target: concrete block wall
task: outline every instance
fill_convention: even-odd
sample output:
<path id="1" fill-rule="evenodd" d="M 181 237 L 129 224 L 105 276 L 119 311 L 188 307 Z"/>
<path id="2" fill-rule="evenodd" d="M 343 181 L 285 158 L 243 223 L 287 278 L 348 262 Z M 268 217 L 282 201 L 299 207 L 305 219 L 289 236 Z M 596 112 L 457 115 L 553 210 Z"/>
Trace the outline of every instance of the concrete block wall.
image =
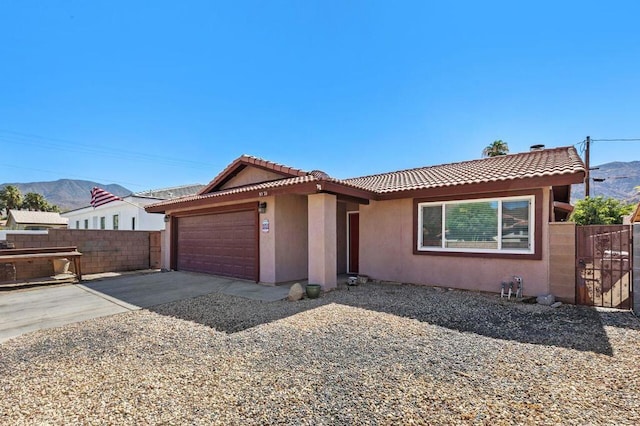
<path id="1" fill-rule="evenodd" d="M 149 267 L 152 269 L 161 269 L 161 261 L 162 253 L 161 255 L 162 241 L 161 234 L 160 230 L 155 232 L 149 232 L 149 248 L 150 254 Z"/>
<path id="2" fill-rule="evenodd" d="M 565 303 L 575 304 L 575 257 L 576 253 L 575 240 L 575 224 L 570 222 L 549 223 L 549 284 L 550 292 L 559 300 Z"/>
<path id="3" fill-rule="evenodd" d="M 33 248 L 67 246 L 77 246 L 79 251 L 83 253 L 81 261 L 83 274 L 137 270 L 155 268 L 159 268 L 161 255 L 160 231 L 122 231 L 100 230 L 52 229 L 45 235 L 32 235 L 12 234 L 7 236 L 7 240 L 14 243 L 16 248 Z M 49 276 L 53 274 L 53 266 L 50 260 L 37 261 L 16 263 L 16 280 Z"/>

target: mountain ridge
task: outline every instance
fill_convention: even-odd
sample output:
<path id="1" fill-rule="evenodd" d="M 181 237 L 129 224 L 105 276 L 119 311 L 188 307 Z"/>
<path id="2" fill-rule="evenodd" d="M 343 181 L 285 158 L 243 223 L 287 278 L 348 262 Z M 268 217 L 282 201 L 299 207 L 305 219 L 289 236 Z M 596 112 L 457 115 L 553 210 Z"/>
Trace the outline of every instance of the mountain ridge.
<path id="1" fill-rule="evenodd" d="M 640 161 L 630 161 L 628 162 L 616 161 L 592 167 L 590 175 L 590 197 L 602 196 L 605 198 L 610 197 L 628 203 L 638 203 L 640 200 L 640 195 L 635 188 L 640 186 Z M 576 200 L 584 198 L 584 184 L 577 184 L 572 187 L 572 203 Z"/>

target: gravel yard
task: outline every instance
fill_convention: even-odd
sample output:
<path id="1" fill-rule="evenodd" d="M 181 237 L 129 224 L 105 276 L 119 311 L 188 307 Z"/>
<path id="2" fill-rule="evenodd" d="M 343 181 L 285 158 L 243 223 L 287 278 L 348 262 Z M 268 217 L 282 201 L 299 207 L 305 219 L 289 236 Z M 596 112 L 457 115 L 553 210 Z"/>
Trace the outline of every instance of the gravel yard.
<path id="1" fill-rule="evenodd" d="M 629 312 L 600 312 L 582 307 L 566 306 L 556 309 L 506 301 L 490 295 L 405 285 L 369 284 L 349 289 L 343 288 L 311 301 L 265 303 L 216 294 L 24 335 L 0 345 L 0 424 L 11 424 L 499 424 L 640 424 L 640 321 Z"/>

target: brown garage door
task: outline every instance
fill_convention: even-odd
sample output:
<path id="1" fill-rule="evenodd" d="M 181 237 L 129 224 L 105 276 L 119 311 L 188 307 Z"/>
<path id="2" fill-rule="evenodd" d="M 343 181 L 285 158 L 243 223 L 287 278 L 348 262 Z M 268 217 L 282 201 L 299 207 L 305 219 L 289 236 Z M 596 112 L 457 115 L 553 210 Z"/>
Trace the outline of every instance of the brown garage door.
<path id="1" fill-rule="evenodd" d="M 257 267 L 258 253 L 256 211 L 247 211 L 231 212 L 198 216 L 182 217 L 178 219 L 177 258 L 177 270 L 200 272 L 258 281 Z"/>

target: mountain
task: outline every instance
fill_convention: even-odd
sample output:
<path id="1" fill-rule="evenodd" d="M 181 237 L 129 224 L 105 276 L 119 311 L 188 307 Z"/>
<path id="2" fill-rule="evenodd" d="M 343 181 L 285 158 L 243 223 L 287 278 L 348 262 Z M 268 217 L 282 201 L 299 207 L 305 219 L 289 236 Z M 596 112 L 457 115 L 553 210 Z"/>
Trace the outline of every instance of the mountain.
<path id="1" fill-rule="evenodd" d="M 91 189 L 96 186 L 122 197 L 133 193 L 126 188 L 116 184 L 111 184 L 107 185 L 95 182 L 82 180 L 61 179 L 56 181 L 23 183 L 6 183 L 0 184 L 0 189 L 10 185 L 16 186 L 19 189 L 23 196 L 27 193 L 32 192 L 42 194 L 49 203 L 57 205 L 63 211 L 71 210 L 90 205 L 90 193 Z"/>
<path id="2" fill-rule="evenodd" d="M 601 196 L 614 198 L 629 203 L 638 203 L 640 200 L 640 196 L 635 187 L 640 186 L 640 161 L 632 161 L 630 162 L 612 162 L 593 167 L 591 171 L 590 194 L 591 197 Z M 584 185 L 580 184 L 572 186 L 572 203 L 577 199 L 584 198 Z"/>

